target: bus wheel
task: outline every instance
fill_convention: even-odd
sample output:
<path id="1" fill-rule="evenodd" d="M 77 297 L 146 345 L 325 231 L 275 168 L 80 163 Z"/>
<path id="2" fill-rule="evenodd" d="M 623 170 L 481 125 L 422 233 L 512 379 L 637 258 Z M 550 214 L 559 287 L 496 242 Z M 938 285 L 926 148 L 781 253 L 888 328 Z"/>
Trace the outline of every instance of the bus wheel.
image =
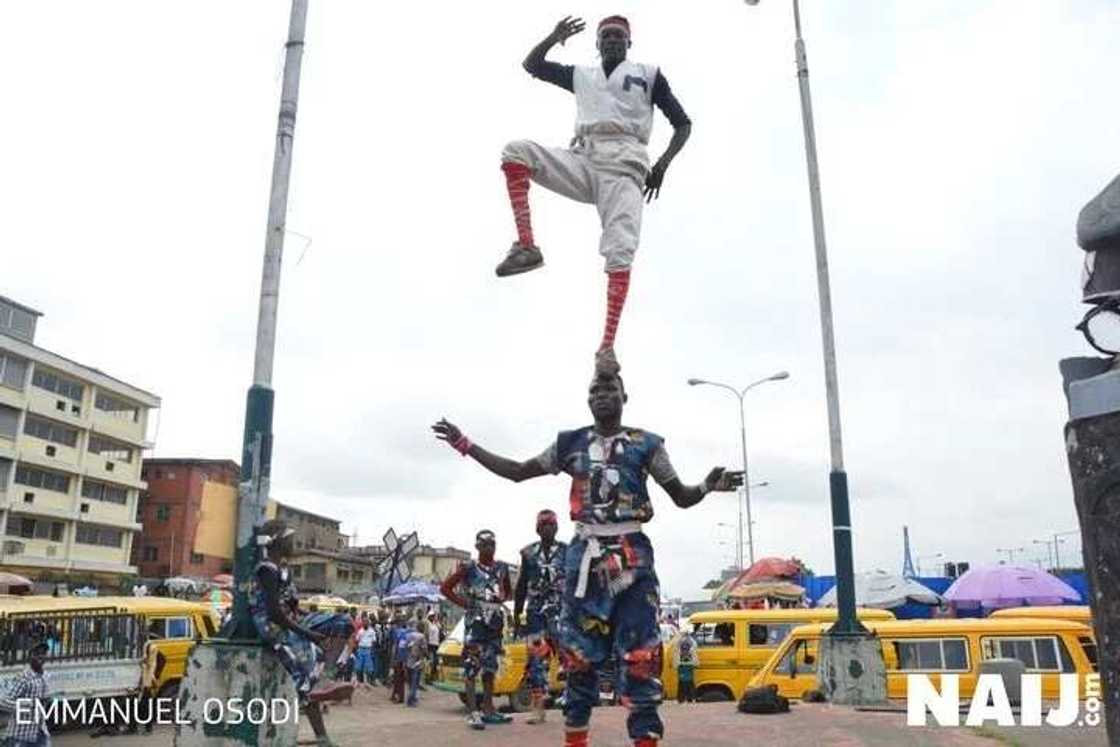
<path id="1" fill-rule="evenodd" d="M 734 700 L 731 693 L 721 686 L 702 687 L 697 693 L 696 698 L 698 702 L 725 702 Z"/>

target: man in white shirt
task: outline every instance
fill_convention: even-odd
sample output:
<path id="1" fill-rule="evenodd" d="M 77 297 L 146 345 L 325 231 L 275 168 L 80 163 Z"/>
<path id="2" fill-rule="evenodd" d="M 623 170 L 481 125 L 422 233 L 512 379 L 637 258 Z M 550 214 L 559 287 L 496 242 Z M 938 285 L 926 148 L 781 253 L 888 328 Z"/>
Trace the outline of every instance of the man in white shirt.
<path id="1" fill-rule="evenodd" d="M 544 59 L 551 48 L 585 29 L 582 19 L 566 17 L 529 54 L 522 65 L 530 74 L 574 93 L 577 107 L 575 134 L 571 149 L 547 148 L 527 139 L 507 143 L 501 155 L 518 238 L 495 271 L 501 277 L 528 272 L 543 266 L 543 256 L 533 239 L 528 198 L 530 180 L 578 202 L 596 204 L 602 228 L 599 250 L 608 276 L 606 323 L 595 358 L 596 370 L 612 376 L 620 371 L 613 345 L 629 286 L 630 268 L 638 247 L 643 202 L 657 198 L 668 166 L 689 138 L 691 123 L 658 67 L 626 60 L 631 41 L 629 20 L 617 15 L 604 18 L 597 27 L 597 45 L 602 65 L 582 66 L 561 65 Z M 646 150 L 652 128 L 654 107 L 660 108 L 675 129 L 668 148 L 651 167 Z"/>

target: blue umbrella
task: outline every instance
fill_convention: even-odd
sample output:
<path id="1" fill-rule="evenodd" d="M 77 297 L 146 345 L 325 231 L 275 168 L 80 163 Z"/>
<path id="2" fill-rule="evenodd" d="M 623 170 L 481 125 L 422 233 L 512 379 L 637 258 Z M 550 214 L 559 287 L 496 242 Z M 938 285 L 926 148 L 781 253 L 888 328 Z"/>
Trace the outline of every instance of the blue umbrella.
<path id="1" fill-rule="evenodd" d="M 408 604 L 418 602 L 427 602 L 434 603 L 441 602 L 444 598 L 435 584 L 428 582 L 416 580 L 410 580 L 395 587 L 388 596 L 382 599 L 382 603 L 390 605 L 397 604 Z"/>

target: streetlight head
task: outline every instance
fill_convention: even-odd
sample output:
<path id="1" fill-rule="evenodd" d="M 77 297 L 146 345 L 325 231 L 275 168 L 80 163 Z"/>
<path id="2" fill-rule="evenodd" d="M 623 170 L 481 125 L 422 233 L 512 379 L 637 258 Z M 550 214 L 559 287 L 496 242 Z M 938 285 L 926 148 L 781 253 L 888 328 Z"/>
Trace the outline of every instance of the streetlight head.
<path id="1" fill-rule="evenodd" d="M 696 378 L 689 378 L 687 381 L 688 385 L 694 386 L 706 383 L 704 380 Z"/>
<path id="2" fill-rule="evenodd" d="M 782 371 L 775 374 L 771 377 L 771 380 L 780 380 L 789 379 L 790 375 L 788 371 Z"/>

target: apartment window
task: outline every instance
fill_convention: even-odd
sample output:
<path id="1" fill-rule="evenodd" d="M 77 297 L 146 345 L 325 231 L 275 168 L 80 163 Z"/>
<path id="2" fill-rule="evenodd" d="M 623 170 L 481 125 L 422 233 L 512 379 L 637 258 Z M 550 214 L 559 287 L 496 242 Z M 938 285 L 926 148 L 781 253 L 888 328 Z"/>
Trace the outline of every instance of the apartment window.
<path id="1" fill-rule="evenodd" d="M 0 303 L 0 329 L 17 338 L 30 342 L 33 340 L 36 317 L 31 313 L 7 304 Z"/>
<path id="2" fill-rule="evenodd" d="M 82 401 L 84 387 L 80 382 L 50 371 L 36 367 L 32 377 L 32 384 L 39 388 L 59 395 L 78 402 Z"/>
<path id="3" fill-rule="evenodd" d="M 293 579 L 300 578 L 302 577 L 302 568 L 299 564 L 290 566 L 291 575 Z"/>
<path id="4" fill-rule="evenodd" d="M 171 513 L 170 506 L 166 505 L 158 505 L 156 508 L 156 520 L 160 522 L 167 522 L 170 518 Z"/>
<path id="5" fill-rule="evenodd" d="M 363 581 L 364 577 L 364 572 L 355 570 L 351 574 L 351 581 L 354 583 L 359 583 Z"/>
<path id="6" fill-rule="evenodd" d="M 0 458 L 0 492 L 7 490 L 8 479 L 12 462 L 9 460 Z"/>
<path id="7" fill-rule="evenodd" d="M 123 505 L 127 503 L 128 492 L 126 488 L 121 487 L 86 479 L 83 483 L 81 491 L 82 496 L 95 500 Z"/>
<path id="8" fill-rule="evenodd" d="M 18 428 L 19 412 L 17 409 L 0 405 L 0 437 L 14 440 L 18 433 Z"/>
<path id="9" fill-rule="evenodd" d="M 340 568 L 337 572 L 337 577 L 339 581 L 348 581 L 350 576 L 349 571 Z"/>
<path id="10" fill-rule="evenodd" d="M 31 487 L 42 488 L 62 493 L 68 493 L 70 479 L 67 475 L 22 465 L 18 465 L 16 471 L 15 482 Z"/>
<path id="11" fill-rule="evenodd" d="M 24 387 L 28 365 L 28 360 L 7 353 L 0 353 L 0 385 L 21 391 Z"/>
<path id="12" fill-rule="evenodd" d="M 91 433 L 89 437 L 89 445 L 88 449 L 90 453 L 98 454 L 106 458 L 124 462 L 131 462 L 133 453 L 133 448 L 127 444 L 98 434 Z"/>
<path id="13" fill-rule="evenodd" d="M 190 563 L 196 565 L 201 565 L 204 561 L 203 555 L 199 553 L 192 552 L 190 558 Z"/>
<path id="14" fill-rule="evenodd" d="M 98 393 L 95 399 L 95 408 L 101 411 L 112 417 L 132 422 L 136 422 L 139 417 L 139 406 L 106 394 Z"/>
<path id="15" fill-rule="evenodd" d="M 158 547 L 156 546 L 148 545 L 143 548 L 142 555 L 143 562 L 151 562 L 158 561 Z"/>
<path id="16" fill-rule="evenodd" d="M 8 536 L 30 539 L 44 539 L 56 542 L 62 542 L 65 526 L 64 522 L 53 521 L 15 514 L 11 514 L 8 519 L 6 532 Z"/>
<path id="17" fill-rule="evenodd" d="M 82 544 L 120 548 L 123 536 L 123 531 L 115 528 L 89 524 L 78 524 L 75 537 L 75 541 Z"/>
<path id="18" fill-rule="evenodd" d="M 24 434 L 73 448 L 77 445 L 78 432 L 76 429 L 35 416 L 28 414 L 25 419 Z"/>

